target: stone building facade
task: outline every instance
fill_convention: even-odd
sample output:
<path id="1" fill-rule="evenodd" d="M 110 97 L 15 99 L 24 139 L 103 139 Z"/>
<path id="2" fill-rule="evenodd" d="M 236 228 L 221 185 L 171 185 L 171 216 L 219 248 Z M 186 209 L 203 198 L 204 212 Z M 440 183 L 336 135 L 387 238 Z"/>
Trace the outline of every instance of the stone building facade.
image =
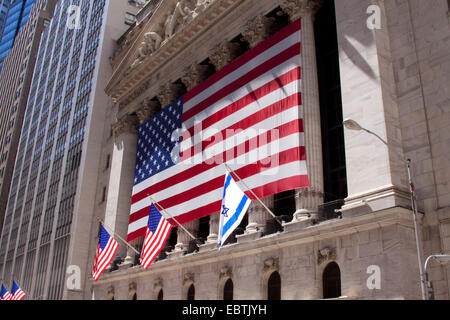
<path id="1" fill-rule="evenodd" d="M 119 48 L 111 58 L 114 71 L 105 90 L 113 102 L 107 116 L 100 162 L 105 164 L 95 187 L 102 198 L 93 210 L 93 216 L 101 218 L 118 235 L 125 239 L 127 232 L 137 141 L 136 127 L 191 88 L 284 25 L 300 18 L 302 25 L 302 92 L 304 109 L 307 164 L 311 187 L 289 193 L 291 205 L 281 206 L 283 196 L 277 195 L 263 199 L 267 206 L 276 209 L 284 227 L 271 231 L 270 217 L 261 205 L 252 203 L 244 230 L 235 236 L 236 241 L 218 250 L 215 242 L 218 215 L 211 215 L 204 242 L 197 251 L 190 250 L 186 233 L 181 228 L 172 247 L 146 270 L 140 266 L 134 252 L 122 243 L 114 264 L 94 283 L 87 268 L 83 273 L 82 291 L 66 290 L 67 297 L 91 299 L 225 299 L 318 299 L 336 297 L 355 299 L 421 299 L 421 293 L 417 251 L 406 166 L 403 159 L 410 158 L 420 218 L 420 235 L 425 257 L 437 253 L 450 253 L 450 173 L 449 169 L 450 79 L 450 52 L 449 4 L 444 0 L 429 1 L 411 0 L 390 1 L 330 0 L 210 0 L 188 1 L 166 0 L 148 2 L 137 16 L 137 23 L 119 40 Z M 436 299 L 449 299 L 450 290 L 449 266 L 430 264 L 429 275 Z M 93 261 L 97 239 L 97 229 L 92 227 L 89 235 L 88 254 L 82 261 Z M 362 131 L 343 130 L 342 119 L 351 118 L 378 136 Z M 185 227 L 194 233 L 205 232 L 199 220 L 188 223 Z M 135 241 L 130 244 L 139 249 L 143 241 Z M 329 65 L 334 53 L 337 60 Z"/>

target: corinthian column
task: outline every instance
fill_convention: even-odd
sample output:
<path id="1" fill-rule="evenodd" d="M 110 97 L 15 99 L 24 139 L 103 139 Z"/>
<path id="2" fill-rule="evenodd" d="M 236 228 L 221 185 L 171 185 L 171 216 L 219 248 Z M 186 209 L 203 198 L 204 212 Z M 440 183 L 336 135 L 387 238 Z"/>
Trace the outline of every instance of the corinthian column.
<path id="1" fill-rule="evenodd" d="M 104 222 L 108 231 L 113 231 L 123 239 L 127 238 L 130 209 L 136 157 L 137 143 L 137 129 L 138 121 L 135 116 L 127 115 L 112 125 L 114 136 L 114 147 L 111 162 L 111 168 L 107 194 L 105 216 Z M 124 244 L 120 244 L 117 254 L 122 257 L 127 256 L 126 260 L 131 261 L 135 252 L 127 252 L 127 246 Z"/>
<path id="2" fill-rule="evenodd" d="M 175 246 L 174 250 L 170 252 L 167 253 L 170 258 L 177 257 L 184 255 L 187 251 L 189 246 L 189 241 L 193 240 L 189 234 L 184 230 L 180 227 L 178 227 L 177 232 L 177 243 Z M 196 236 L 198 230 L 199 224 L 199 219 L 184 223 L 183 227 L 187 230 L 194 236 Z"/>
<path id="3" fill-rule="evenodd" d="M 160 103 L 162 108 L 164 108 L 177 99 L 182 95 L 182 86 L 179 84 L 171 83 L 167 83 L 167 84 L 160 87 L 160 91 L 157 97 Z"/>
<path id="4" fill-rule="evenodd" d="M 181 79 L 183 83 L 186 87 L 187 91 L 191 90 L 193 88 L 207 77 L 210 73 L 209 66 L 206 65 L 194 64 L 184 69 L 184 73 Z"/>
<path id="5" fill-rule="evenodd" d="M 258 44 L 265 39 L 272 33 L 275 20 L 275 18 L 270 18 L 263 15 L 259 15 L 248 22 L 243 32 L 242 31 L 243 36 L 243 40 L 247 41 L 252 49 L 254 47 Z"/>
<path id="6" fill-rule="evenodd" d="M 161 109 L 161 105 L 156 101 L 151 100 L 149 99 L 145 99 L 141 104 L 139 109 L 136 112 L 139 121 L 139 125 L 144 123 L 154 115 Z"/>
<path id="7" fill-rule="evenodd" d="M 248 210 L 248 223 L 244 235 L 238 235 L 237 237 L 239 242 L 245 242 L 259 237 L 265 232 L 266 221 L 272 218 L 270 214 L 259 201 L 253 200 Z M 249 43 L 250 48 L 253 48 L 272 34 L 274 28 L 275 18 L 270 18 L 263 15 L 260 15 L 248 21 L 242 33 L 243 35 L 243 39 Z M 274 206 L 274 196 L 272 195 L 261 200 L 269 209 L 273 210 Z"/>
<path id="8" fill-rule="evenodd" d="M 228 41 L 223 41 L 211 51 L 209 58 L 211 62 L 215 67 L 216 71 L 218 71 L 224 67 L 238 57 L 241 52 L 240 46 L 236 43 L 232 43 Z"/>
<path id="9" fill-rule="evenodd" d="M 290 20 L 294 21 L 301 17 L 301 39 L 302 95 L 303 113 L 305 137 L 306 163 L 308 175 L 311 187 L 295 190 L 296 211 L 294 214 L 292 222 L 301 222 L 304 227 L 311 224 L 313 219 L 317 217 L 318 206 L 323 203 L 323 169 L 320 108 L 316 59 L 314 31 L 314 17 L 321 5 L 322 0 L 288 0 L 280 5 L 284 12 L 290 16 Z"/>

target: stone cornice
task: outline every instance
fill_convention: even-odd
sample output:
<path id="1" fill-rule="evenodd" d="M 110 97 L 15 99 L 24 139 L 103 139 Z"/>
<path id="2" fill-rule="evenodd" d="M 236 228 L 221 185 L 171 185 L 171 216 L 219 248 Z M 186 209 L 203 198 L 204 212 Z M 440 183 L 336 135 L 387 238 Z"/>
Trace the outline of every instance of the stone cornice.
<path id="1" fill-rule="evenodd" d="M 137 116 L 127 115 L 120 119 L 116 122 L 112 124 L 112 128 L 114 136 L 117 137 L 122 136 L 120 135 L 130 133 L 134 134 L 137 133 L 137 127 L 139 123 Z"/>
<path id="2" fill-rule="evenodd" d="M 158 261 L 148 270 L 143 269 L 140 265 L 131 268 L 103 274 L 101 279 L 94 283 L 91 278 L 92 285 L 99 286 L 110 284 L 120 280 L 143 276 L 147 277 L 151 275 L 178 269 L 182 260 L 183 268 L 194 268 L 199 265 L 211 263 L 228 262 L 231 254 L 234 258 L 278 250 L 282 247 L 296 246 L 317 241 L 324 240 L 355 233 L 393 225 L 399 225 L 409 228 L 413 228 L 413 223 L 410 210 L 399 207 L 394 207 L 388 209 L 370 213 L 348 219 L 339 219 L 331 220 L 315 225 L 310 226 L 305 229 L 296 231 L 284 232 L 263 237 L 253 241 L 240 244 L 238 243 L 223 247 L 219 253 L 217 248 L 211 250 L 198 253 L 177 258 Z"/>
<path id="3" fill-rule="evenodd" d="M 113 100 L 121 105 L 126 105 L 143 93 L 149 86 L 152 82 L 152 74 L 156 71 L 188 44 L 194 37 L 207 30 L 207 26 L 214 22 L 221 15 L 234 5 L 240 4 L 241 0 L 210 0 L 206 1 L 201 13 L 197 13 L 193 19 L 185 23 L 180 30 L 167 39 L 163 40 L 160 47 L 150 54 L 140 56 L 142 60 L 137 62 L 134 69 L 129 68 L 136 61 L 131 61 L 138 57 L 140 48 L 144 39 L 144 33 L 157 29 L 160 34 L 162 19 L 167 16 L 167 12 L 172 12 L 171 7 L 178 3 L 175 1 L 168 1 L 163 2 L 150 19 L 146 26 L 141 30 L 140 34 L 136 39 L 133 45 L 113 75 L 105 89 L 105 91 Z"/>

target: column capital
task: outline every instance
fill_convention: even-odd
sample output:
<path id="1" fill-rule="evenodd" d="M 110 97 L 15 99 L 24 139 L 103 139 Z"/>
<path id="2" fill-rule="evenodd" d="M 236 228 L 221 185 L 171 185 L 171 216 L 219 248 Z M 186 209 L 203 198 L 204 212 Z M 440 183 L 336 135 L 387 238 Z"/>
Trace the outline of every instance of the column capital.
<path id="1" fill-rule="evenodd" d="M 202 65 L 195 63 L 184 69 L 184 74 L 181 78 L 181 79 L 183 83 L 186 87 L 188 91 L 192 89 L 193 88 L 207 77 L 209 76 L 209 66 L 205 65 Z"/>
<path id="2" fill-rule="evenodd" d="M 160 87 L 160 92 L 157 96 L 162 108 L 164 108 L 181 96 L 182 85 L 174 83 L 167 83 L 167 84 Z"/>
<path id="3" fill-rule="evenodd" d="M 243 32 L 243 39 L 248 42 L 251 48 L 255 47 L 258 44 L 269 36 L 273 31 L 274 26 L 275 18 L 271 17 L 267 17 L 263 15 L 260 15 L 248 21 Z"/>
<path id="4" fill-rule="evenodd" d="M 136 112 L 140 124 L 141 124 L 145 122 L 155 114 L 161 109 L 161 105 L 157 101 L 151 100 L 148 98 L 141 102 L 140 107 Z"/>
<path id="5" fill-rule="evenodd" d="M 279 5 L 283 11 L 290 16 L 290 20 L 293 21 L 301 17 L 309 16 L 313 17 L 322 6 L 324 0 L 286 0 Z"/>
<path id="6" fill-rule="evenodd" d="M 211 62 L 215 67 L 217 72 L 224 67 L 229 63 L 239 56 L 241 52 L 240 46 L 236 43 L 232 43 L 228 41 L 224 41 L 211 50 L 211 53 L 209 57 Z"/>
<path id="7" fill-rule="evenodd" d="M 111 125 L 113 132 L 114 136 L 117 137 L 127 133 L 136 134 L 137 132 L 137 127 L 139 123 L 137 116 L 133 115 L 127 114 L 116 122 Z"/>

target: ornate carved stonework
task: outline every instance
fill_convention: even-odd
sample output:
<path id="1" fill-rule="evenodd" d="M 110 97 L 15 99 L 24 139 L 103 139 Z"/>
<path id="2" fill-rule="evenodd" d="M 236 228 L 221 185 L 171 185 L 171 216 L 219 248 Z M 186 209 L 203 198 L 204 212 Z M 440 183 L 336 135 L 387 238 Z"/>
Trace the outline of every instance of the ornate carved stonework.
<path id="1" fill-rule="evenodd" d="M 186 285 L 188 285 L 194 282 L 194 274 L 192 273 L 186 273 L 184 276 L 183 284 Z"/>
<path id="2" fill-rule="evenodd" d="M 337 256 L 336 248 L 328 248 L 328 247 L 318 251 L 318 264 L 320 264 L 326 261 L 333 260 L 334 260 L 338 257 Z"/>
<path id="3" fill-rule="evenodd" d="M 289 15 L 291 22 L 306 14 L 310 14 L 314 15 L 321 7 L 323 3 L 323 0 L 287 0 L 280 4 L 280 6 L 285 13 Z"/>
<path id="4" fill-rule="evenodd" d="M 188 43 L 196 35 L 213 21 L 230 6 L 239 2 L 239 0 L 181 0 L 175 7 L 165 9 L 166 13 L 160 12 L 151 16 L 136 27 L 138 31 L 132 31 L 127 36 L 127 43 L 114 60 L 116 65 L 122 61 L 105 89 L 109 96 L 122 107 L 126 106 L 149 88 L 150 84 L 154 82 L 152 71 L 159 66 L 173 54 Z M 223 52 L 217 58 L 215 65 L 219 69 L 234 59 L 240 53 L 228 55 L 224 59 Z M 134 42 L 138 45 L 130 58 L 125 60 L 124 54 Z M 232 45 L 231 51 L 239 50 L 239 45 Z M 146 28 L 145 24 L 152 24 Z"/>
<path id="5" fill-rule="evenodd" d="M 140 107 L 136 112 L 140 124 L 144 123 L 161 109 L 160 104 L 156 101 L 151 100 L 148 98 L 142 102 Z"/>
<path id="6" fill-rule="evenodd" d="M 160 87 L 160 92 L 157 96 L 158 99 L 163 109 L 165 107 L 174 101 L 181 96 L 183 87 L 179 84 L 169 83 L 165 85 Z"/>
<path id="7" fill-rule="evenodd" d="M 279 269 L 279 258 L 269 258 L 264 261 L 264 272 L 270 272 L 275 271 Z"/>
<path id="8" fill-rule="evenodd" d="M 236 58 L 238 57 L 241 51 L 239 44 L 235 43 L 231 43 L 228 41 L 223 41 L 211 51 L 209 58 L 211 62 L 215 67 L 217 72 Z"/>
<path id="9" fill-rule="evenodd" d="M 243 33 L 243 40 L 247 41 L 252 49 L 254 47 L 270 35 L 273 31 L 275 19 L 271 17 L 269 18 L 263 15 L 259 15 L 253 19 L 248 22 Z"/>
<path id="10" fill-rule="evenodd" d="M 121 135 L 125 133 L 136 133 L 137 131 L 137 127 L 139 123 L 137 117 L 135 116 L 130 115 L 126 115 L 115 123 L 112 126 L 113 133 L 115 137 L 119 137 Z"/>
<path id="11" fill-rule="evenodd" d="M 154 283 L 154 290 L 157 290 L 163 287 L 163 282 L 162 278 L 157 278 Z"/>
<path id="12" fill-rule="evenodd" d="M 232 276 L 232 268 L 228 266 L 224 266 L 226 267 L 221 268 L 220 273 L 220 279 L 231 278 Z"/>
<path id="13" fill-rule="evenodd" d="M 182 81 L 185 85 L 188 91 L 192 89 L 193 88 L 207 77 L 209 76 L 209 67 L 206 65 L 194 64 L 184 69 L 184 74 L 181 79 Z"/>
<path id="14" fill-rule="evenodd" d="M 173 12 L 168 14 L 164 26 L 164 37 L 165 41 L 171 38 L 173 34 L 177 32 L 180 27 L 188 23 L 193 19 L 195 7 L 193 7 L 192 0 L 182 0 L 178 1 Z"/>

